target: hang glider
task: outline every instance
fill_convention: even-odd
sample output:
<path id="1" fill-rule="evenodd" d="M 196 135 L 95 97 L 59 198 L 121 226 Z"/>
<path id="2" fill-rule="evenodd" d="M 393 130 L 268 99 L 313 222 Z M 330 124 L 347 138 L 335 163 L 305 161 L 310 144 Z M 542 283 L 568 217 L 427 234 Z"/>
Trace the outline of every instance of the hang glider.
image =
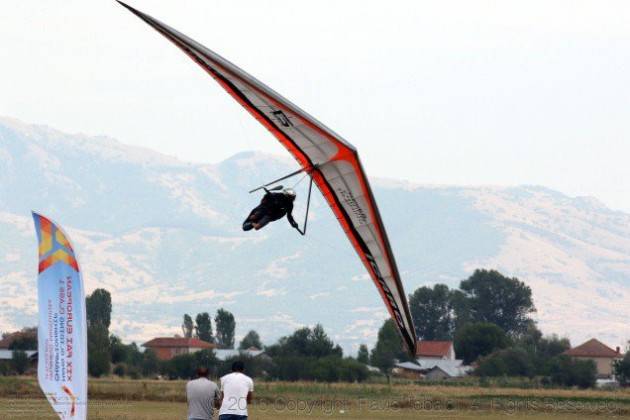
<path id="1" fill-rule="evenodd" d="M 388 238 L 371 189 L 355 147 L 301 109 L 232 63 L 190 38 L 157 20 L 119 1 L 125 7 L 178 47 L 219 83 L 221 87 L 225 90 L 280 141 L 299 163 L 303 171 L 308 172 L 328 203 L 377 287 L 390 314 L 394 321 L 409 352 L 414 352 L 416 337 L 404 290 Z"/>

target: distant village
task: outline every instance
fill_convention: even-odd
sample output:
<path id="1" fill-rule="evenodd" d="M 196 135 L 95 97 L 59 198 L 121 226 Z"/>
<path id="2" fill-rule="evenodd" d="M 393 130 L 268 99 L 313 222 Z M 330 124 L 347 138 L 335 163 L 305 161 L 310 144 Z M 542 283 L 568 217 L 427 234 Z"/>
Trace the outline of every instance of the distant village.
<path id="1" fill-rule="evenodd" d="M 99 288 L 86 298 L 88 318 L 88 363 L 90 375 L 94 377 L 113 375 L 134 378 L 148 377 L 165 379 L 190 378 L 198 366 L 206 366 L 216 376 L 228 371 L 233 360 L 243 360 L 251 376 L 272 380 L 308 380 L 328 382 L 397 381 L 476 381 L 521 380 L 533 386 L 556 387 L 613 387 L 630 385 L 630 352 L 617 346 L 613 348 L 595 338 L 571 347 L 569 340 L 554 335 L 544 336 L 527 314 L 534 311 L 529 288 L 516 279 L 505 278 L 497 272 L 479 271 L 462 283 L 459 290 L 451 290 L 443 285 L 419 288 L 410 295 L 410 307 L 420 337 L 411 353 L 404 350 L 396 328 L 391 320 L 385 321 L 378 331 L 376 342 L 372 348 L 361 345 L 356 354 L 344 355 L 341 347 L 332 341 L 321 325 L 301 328 L 269 345 L 264 345 L 256 331 L 250 330 L 237 345 L 235 341 L 236 320 L 230 312 L 222 308 L 213 316 L 207 312 L 192 315 L 183 314 L 182 335 L 155 337 L 141 344 L 126 344 L 109 330 L 111 314 L 111 297 L 108 291 Z M 33 327 L 13 332 L 4 332 L 0 341 L 0 375 L 35 375 L 37 363 L 37 329 Z M 509 319 L 491 319 L 480 311 L 490 309 L 490 314 L 505 312 L 505 308 L 492 307 L 498 305 L 510 305 Z M 492 293 L 498 290 L 503 297 L 507 288 L 515 301 L 493 303 Z M 479 296 L 485 296 L 481 302 L 474 302 Z"/>
<path id="2" fill-rule="evenodd" d="M 474 375 L 477 364 L 464 364 L 463 360 L 457 358 L 453 341 L 438 341 L 425 340 L 417 342 L 414 357 L 410 360 L 403 361 L 395 360 L 391 372 L 392 377 L 415 381 L 442 381 L 460 378 L 470 374 Z M 142 344 L 143 350 L 154 353 L 159 362 L 168 362 L 182 355 L 192 355 L 209 350 L 219 362 L 224 362 L 238 358 L 247 360 L 261 359 L 268 363 L 274 361 L 263 349 L 253 346 L 246 348 L 219 348 L 217 344 L 192 337 L 187 338 L 180 335 L 168 337 L 156 337 Z M 22 373 L 34 374 L 37 367 L 36 330 L 32 328 L 16 332 L 3 334 L 0 344 L 0 371 L 3 375 Z M 615 366 L 624 361 L 624 354 L 618 346 L 614 349 L 594 338 L 561 353 L 573 360 L 591 362 L 595 367 L 596 384 L 600 386 L 616 384 Z M 15 359 L 21 350 L 15 349 L 25 342 L 33 343 L 26 349 L 22 350 L 28 362 L 26 369 L 15 368 Z M 371 375 L 383 375 L 382 370 L 368 363 L 364 365 Z"/>

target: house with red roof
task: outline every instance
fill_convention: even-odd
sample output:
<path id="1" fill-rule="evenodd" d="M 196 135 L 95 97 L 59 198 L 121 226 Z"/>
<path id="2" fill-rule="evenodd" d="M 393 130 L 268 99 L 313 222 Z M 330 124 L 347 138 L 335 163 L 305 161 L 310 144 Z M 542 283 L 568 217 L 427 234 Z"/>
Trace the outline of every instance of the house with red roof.
<path id="1" fill-rule="evenodd" d="M 154 351 L 159 360 L 169 360 L 178 355 L 194 353 L 206 349 L 212 349 L 216 348 L 216 345 L 196 338 L 185 338 L 177 336 L 173 337 L 161 337 L 155 338 L 141 345 L 146 349 L 150 349 Z"/>
<path id="2" fill-rule="evenodd" d="M 623 357 L 618 346 L 614 350 L 603 343 L 596 339 L 592 339 L 578 346 L 565 351 L 563 354 L 567 355 L 575 359 L 582 360 L 592 360 L 595 364 L 597 368 L 597 378 L 613 378 L 613 366 L 615 361 L 623 359 Z"/>
<path id="3" fill-rule="evenodd" d="M 427 359 L 454 360 L 456 359 L 453 343 L 452 341 L 436 341 L 422 340 L 416 342 L 415 355 L 416 358 Z"/>

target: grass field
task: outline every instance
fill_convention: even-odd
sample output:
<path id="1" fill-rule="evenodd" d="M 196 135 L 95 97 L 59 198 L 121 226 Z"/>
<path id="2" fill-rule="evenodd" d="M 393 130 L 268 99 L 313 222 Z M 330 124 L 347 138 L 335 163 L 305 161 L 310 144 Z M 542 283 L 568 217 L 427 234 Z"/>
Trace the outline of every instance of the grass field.
<path id="1" fill-rule="evenodd" d="M 630 390 L 605 391 L 593 390 L 562 390 L 411 385 L 407 384 L 386 385 L 382 384 L 326 384 L 262 382 L 256 384 L 255 401 L 250 410 L 250 419 L 288 419 L 305 417 L 315 419 L 379 419 L 386 418 L 413 419 L 417 418 L 470 419 L 554 419 L 558 420 L 581 419 L 630 418 Z M 186 419 L 184 381 L 165 381 L 101 379 L 90 381 L 89 419 Z M 0 378 L 0 419 L 55 419 L 34 378 Z"/>

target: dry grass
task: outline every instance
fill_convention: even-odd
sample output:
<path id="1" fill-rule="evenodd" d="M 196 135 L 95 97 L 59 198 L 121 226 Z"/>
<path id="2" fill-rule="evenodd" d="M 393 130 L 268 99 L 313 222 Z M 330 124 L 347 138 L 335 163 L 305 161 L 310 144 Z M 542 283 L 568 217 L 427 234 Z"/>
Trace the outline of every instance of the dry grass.
<path id="1" fill-rule="evenodd" d="M 560 419 L 630 417 L 630 390 L 603 391 L 599 390 L 525 389 L 464 386 L 460 387 L 452 386 L 401 384 L 325 384 L 305 382 L 290 383 L 282 382 L 257 382 L 255 394 L 256 398 L 251 417 L 261 419 L 306 417 L 315 418 L 341 418 L 354 419 L 389 418 L 483 418 L 487 420 L 504 417 L 536 419 L 549 418 Z M 164 419 L 185 418 L 184 381 L 129 380 L 107 378 L 89 381 L 90 419 Z M 33 377 L 0 378 L 0 418 L 32 419 L 55 418 L 41 415 L 50 411 Z"/>
<path id="2" fill-rule="evenodd" d="M 542 420 L 546 419 L 559 420 L 571 420 L 619 418 L 616 414 L 576 412 L 571 413 L 561 412 L 538 412 L 470 409 L 466 410 L 441 410 L 385 409 L 371 410 L 367 408 L 354 408 L 330 411 L 320 408 L 298 410 L 288 408 L 275 410 L 254 405 L 250 410 L 250 419 L 257 420 L 291 419 L 305 417 L 312 419 L 339 419 L 356 420 L 389 419 L 473 419 L 494 420 L 505 419 Z M 90 401 L 89 416 L 90 420 L 161 420 L 182 419 L 186 418 L 186 404 L 181 402 L 135 401 Z M 14 400 L 0 399 L 0 418 L 20 420 L 58 420 L 44 399 L 28 399 Z"/>

